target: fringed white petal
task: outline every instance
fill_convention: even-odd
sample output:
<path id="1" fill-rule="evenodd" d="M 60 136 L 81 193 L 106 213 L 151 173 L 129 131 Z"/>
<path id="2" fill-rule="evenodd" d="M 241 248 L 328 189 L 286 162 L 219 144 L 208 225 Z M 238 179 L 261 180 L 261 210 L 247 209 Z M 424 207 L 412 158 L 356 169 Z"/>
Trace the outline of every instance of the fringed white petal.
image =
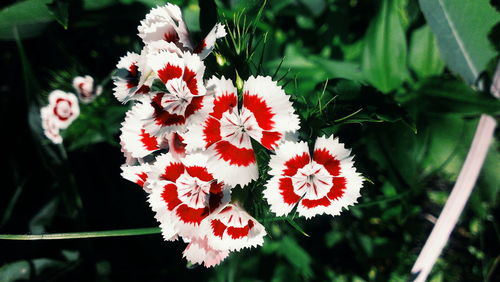
<path id="1" fill-rule="evenodd" d="M 160 227 L 162 231 L 163 238 L 168 241 L 172 241 L 177 239 L 177 233 L 174 227 L 174 222 L 172 219 L 172 214 L 170 210 L 168 210 L 167 205 L 164 200 L 162 196 L 163 191 L 165 186 L 172 182 L 166 181 L 157 181 L 152 184 L 148 184 L 148 188 L 152 191 L 151 192 L 148 197 L 148 201 L 152 209 L 155 213 L 155 219 L 160 223 Z"/>
<path id="2" fill-rule="evenodd" d="M 200 56 L 201 59 L 205 59 L 212 51 L 214 49 L 215 45 L 217 39 L 225 37 L 227 34 L 225 30 L 225 26 L 223 24 L 217 23 L 208 34 L 205 38 L 198 46 L 194 51 L 196 53 Z"/>
<path id="3" fill-rule="evenodd" d="M 217 265 L 228 256 L 229 252 L 226 250 L 217 250 L 213 248 L 209 245 L 206 237 L 201 238 L 199 237 L 194 237 L 183 252 L 183 256 L 192 263 L 196 263 L 202 265 L 206 267 L 211 267 Z"/>
<path id="4" fill-rule="evenodd" d="M 142 163 L 144 164 L 136 165 L 137 166 L 123 165 L 121 167 L 122 171 L 121 176 L 125 179 L 137 184 L 142 187 L 145 191 L 149 193 L 151 192 L 149 188 L 145 184 L 148 180 L 148 174 L 149 174 L 151 170 L 151 166 L 147 163 Z"/>
<path id="5" fill-rule="evenodd" d="M 294 132 L 299 129 L 299 121 L 298 116 L 294 113 L 294 109 L 289 97 L 281 87 L 276 84 L 270 76 L 264 77 L 260 76 L 256 77 L 251 76 L 244 84 L 243 95 L 243 108 L 242 113 L 248 110 L 253 114 L 262 133 L 259 142 L 269 149 L 274 149 L 285 136 L 285 132 Z"/>
<path id="6" fill-rule="evenodd" d="M 145 127 L 147 122 L 153 117 L 153 109 L 147 104 L 136 103 L 126 114 L 125 120 L 122 124 L 120 139 L 124 149 L 131 154 L 132 157 L 137 158 L 142 158 L 160 149 L 161 142 L 162 140 L 146 131 Z"/>

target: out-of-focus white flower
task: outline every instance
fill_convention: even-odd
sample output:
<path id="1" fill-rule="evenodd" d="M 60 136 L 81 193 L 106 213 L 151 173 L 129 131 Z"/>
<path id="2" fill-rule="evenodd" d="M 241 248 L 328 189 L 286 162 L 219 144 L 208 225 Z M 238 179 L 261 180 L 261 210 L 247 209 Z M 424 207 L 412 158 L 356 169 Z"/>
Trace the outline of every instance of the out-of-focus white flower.
<path id="1" fill-rule="evenodd" d="M 84 77 L 78 76 L 73 79 L 73 86 L 77 93 L 79 97 L 81 102 L 85 103 L 89 103 L 91 102 L 98 96 L 102 93 L 102 86 L 95 86 L 94 84 L 94 80 L 91 76 L 87 75 Z"/>
<path id="2" fill-rule="evenodd" d="M 312 158 L 307 143 L 303 142 L 286 142 L 278 147 L 271 159 L 269 165 L 271 169 L 269 173 L 273 177 L 267 182 L 264 195 L 275 214 L 279 216 L 286 215 L 297 205 L 297 212 L 302 216 L 309 218 L 319 214 L 338 215 L 345 208 L 356 203 L 360 194 L 360 190 L 363 184 L 363 180 L 360 174 L 356 172 L 350 150 L 345 149 L 343 144 L 332 136 L 328 138 L 320 137 L 316 141 Z"/>
<path id="3" fill-rule="evenodd" d="M 299 129 L 299 120 L 287 95 L 270 77 L 252 76 L 245 83 L 243 89 L 243 98 L 242 109 L 238 108 L 237 91 L 231 81 L 224 78 L 213 78 L 206 84 L 215 86 L 215 92 L 212 111 L 202 123 L 195 123 L 188 127 L 188 132 L 184 134 L 187 152 L 203 149 L 209 157 L 207 168 L 216 178 L 232 186 L 238 185 L 243 186 L 258 178 L 258 173 L 256 159 L 251 140 L 254 139 L 268 149 L 273 150 L 284 140 L 286 133 L 294 132 Z"/>
<path id="4" fill-rule="evenodd" d="M 79 109 L 78 99 L 75 95 L 71 93 L 67 93 L 60 90 L 53 90 L 49 95 L 49 104 L 48 106 L 51 110 L 55 118 L 54 122 L 59 129 L 64 129 L 68 127 L 78 116 L 80 112 Z"/>
<path id="5" fill-rule="evenodd" d="M 59 132 L 59 128 L 57 124 L 56 118 L 51 107 L 50 106 L 46 106 L 42 108 L 41 109 L 41 114 L 42 128 L 44 129 L 44 133 L 46 137 L 56 144 L 62 143 L 63 139 Z"/>

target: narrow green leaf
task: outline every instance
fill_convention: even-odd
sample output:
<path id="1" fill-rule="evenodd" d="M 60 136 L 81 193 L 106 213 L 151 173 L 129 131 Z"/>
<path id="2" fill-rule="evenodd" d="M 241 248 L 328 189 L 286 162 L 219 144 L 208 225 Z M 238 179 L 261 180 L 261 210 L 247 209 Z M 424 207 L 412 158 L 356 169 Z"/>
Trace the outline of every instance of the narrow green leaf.
<path id="1" fill-rule="evenodd" d="M 53 16 L 56 21 L 65 29 L 69 28 L 68 27 L 68 12 L 69 4 L 67 1 L 63 0 L 53 0 L 52 2 L 47 4 L 49 11 Z"/>
<path id="2" fill-rule="evenodd" d="M 389 92 L 399 87 L 408 78 L 406 37 L 398 10 L 398 6 L 399 0 L 383 0 L 379 11 L 377 15 L 371 23 L 366 34 L 364 49 L 362 60 L 362 67 L 365 78 L 376 88 L 385 93 Z"/>
<path id="3" fill-rule="evenodd" d="M 409 56 L 409 64 L 412 69 L 417 75 L 418 77 L 422 78 L 439 75 L 444 71 L 444 63 L 441 58 L 436 39 L 429 26 L 425 25 L 424 26 L 414 31 L 411 37 L 411 42 Z"/>
<path id="4" fill-rule="evenodd" d="M 473 84 L 484 69 L 489 60 L 495 56 L 495 52 L 489 42 L 487 36 L 491 29 L 500 19 L 500 14 L 491 7 L 487 0 L 476 0 L 472 1 L 454 0 L 419 0 L 421 9 L 429 25 L 436 36 L 443 59 L 452 71 L 459 74 L 469 84 Z"/>
<path id="5" fill-rule="evenodd" d="M 302 234 L 307 237 L 309 237 L 311 236 L 307 234 L 302 228 L 302 227 L 297 224 L 293 219 L 288 218 L 286 219 L 289 224 Z"/>
<path id="6" fill-rule="evenodd" d="M 86 232 L 64 233 L 45 234 L 33 235 L 9 234 L 0 234 L 0 240 L 50 240 L 73 239 L 94 238 L 111 237 L 134 236 L 157 234 L 161 234 L 161 229 L 157 227 L 147 228 L 130 229 L 118 230 L 102 231 Z"/>

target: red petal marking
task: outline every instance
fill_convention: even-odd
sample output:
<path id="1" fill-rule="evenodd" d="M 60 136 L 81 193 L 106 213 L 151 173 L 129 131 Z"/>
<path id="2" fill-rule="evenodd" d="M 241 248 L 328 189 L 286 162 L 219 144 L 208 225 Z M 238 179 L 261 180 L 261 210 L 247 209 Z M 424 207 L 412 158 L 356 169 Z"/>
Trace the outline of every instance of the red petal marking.
<path id="1" fill-rule="evenodd" d="M 184 71 L 183 78 L 182 78 L 186 83 L 192 95 L 198 95 L 198 89 L 197 84 L 196 73 L 186 67 L 185 66 Z"/>
<path id="2" fill-rule="evenodd" d="M 227 226 L 217 219 L 215 219 L 210 222 L 213 233 L 213 235 L 222 238 L 225 230 L 227 227 Z"/>
<path id="3" fill-rule="evenodd" d="M 317 163 L 323 165 L 328 172 L 333 176 L 338 176 L 340 172 L 340 161 L 336 159 L 330 154 L 328 150 L 327 150 L 323 148 L 322 149 L 318 149 L 314 151 L 313 158 Z"/>
<path id="4" fill-rule="evenodd" d="M 206 144 L 206 149 L 214 143 L 221 140 L 220 131 L 220 123 L 217 119 L 210 117 L 208 117 L 208 118 L 205 125 L 203 129 L 203 137 Z"/>
<path id="5" fill-rule="evenodd" d="M 277 142 L 281 139 L 282 135 L 281 133 L 277 132 L 263 131 L 262 133 L 261 144 L 265 147 L 270 150 L 273 150 L 277 144 Z"/>
<path id="6" fill-rule="evenodd" d="M 168 184 L 166 185 L 165 185 L 162 193 L 161 196 L 164 201 L 167 205 L 168 210 L 172 211 L 174 208 L 181 204 L 181 202 L 178 198 L 177 189 L 176 185 L 172 184 Z"/>
<path id="7" fill-rule="evenodd" d="M 287 177 L 279 179 L 279 187 L 280 193 L 283 197 L 284 202 L 289 205 L 293 205 L 297 203 L 300 199 L 301 197 L 294 192 L 291 178 Z"/>
<path id="8" fill-rule="evenodd" d="M 213 183 L 211 186 L 211 190 L 209 198 L 209 204 L 210 210 L 214 211 L 217 208 L 221 205 L 221 201 L 223 197 L 223 195 L 222 191 L 221 191 L 217 193 L 212 192 L 212 188 L 214 185 L 217 186 L 222 187 L 222 184 L 216 185 L 218 184 Z"/>
<path id="9" fill-rule="evenodd" d="M 248 234 L 250 230 L 254 225 L 252 221 L 253 220 L 248 220 L 248 224 L 243 227 L 228 227 L 227 232 L 229 236 L 233 239 L 237 239 L 248 236 Z"/>
<path id="10" fill-rule="evenodd" d="M 138 174 L 135 175 L 139 177 L 139 178 L 136 182 L 139 186 L 143 187 L 148 177 L 147 173 L 146 172 L 142 172 Z"/>
<path id="11" fill-rule="evenodd" d="M 185 149 L 186 145 L 187 144 L 183 143 L 183 138 L 176 132 L 175 131 L 173 138 L 173 146 L 172 150 L 179 154 L 181 154 L 185 153 Z"/>
<path id="12" fill-rule="evenodd" d="M 294 176 L 297 172 L 297 170 L 301 168 L 310 163 L 310 157 L 308 153 L 304 153 L 301 155 L 297 155 L 290 159 L 284 163 L 285 168 L 283 172 L 283 175 L 288 176 Z"/>
<path id="13" fill-rule="evenodd" d="M 190 167 L 186 167 L 186 169 L 189 175 L 193 177 L 196 177 L 201 180 L 207 182 L 213 180 L 214 178 L 207 170 L 205 167 L 197 166 L 192 166 Z"/>
<path id="14" fill-rule="evenodd" d="M 193 53 L 197 54 L 201 53 L 206 46 L 206 43 L 204 39 L 197 45 L 197 46 L 193 51 Z"/>
<path id="15" fill-rule="evenodd" d="M 253 149 L 243 148 L 239 148 L 227 141 L 221 140 L 215 144 L 215 149 L 219 155 L 219 158 L 221 158 L 225 161 L 230 163 L 230 165 L 244 166 L 248 166 L 256 162 L 255 155 Z"/>
<path id="16" fill-rule="evenodd" d="M 218 119 L 220 119 L 221 118 L 223 113 L 237 106 L 237 97 L 235 93 L 224 93 L 223 95 L 219 96 L 214 99 L 214 105 L 212 113 L 210 115 Z"/>
<path id="17" fill-rule="evenodd" d="M 53 109 L 53 112 L 58 118 L 59 119 L 63 121 L 67 120 L 68 118 L 72 116 L 72 111 L 68 117 L 64 117 L 60 116 L 58 112 L 57 113 L 58 104 L 62 102 L 67 102 L 71 108 L 72 104 L 73 103 L 69 100 L 62 98 L 58 98 L 56 101 L 56 103 Z"/>
<path id="18" fill-rule="evenodd" d="M 161 179 L 170 181 L 175 182 L 184 171 L 185 169 L 183 164 L 178 162 L 173 162 L 175 163 L 169 163 L 165 168 L 164 172 L 160 177 Z"/>
<path id="19" fill-rule="evenodd" d="M 342 177 L 334 177 L 333 179 L 333 183 L 332 187 L 328 193 L 327 194 L 328 198 L 332 200 L 336 200 L 342 197 L 346 188 L 346 178 Z"/>
<path id="20" fill-rule="evenodd" d="M 179 37 L 176 31 L 174 30 L 170 31 L 172 32 L 166 32 L 164 35 L 164 40 L 168 42 L 178 43 L 177 42 L 179 41 Z"/>
<path id="21" fill-rule="evenodd" d="M 128 71 L 128 73 L 125 79 L 127 83 L 126 86 L 129 89 L 137 86 L 139 81 L 138 74 L 138 67 L 136 64 L 136 62 L 134 62 L 129 66 Z"/>
<path id="22" fill-rule="evenodd" d="M 162 69 L 158 70 L 158 76 L 163 83 L 167 83 L 168 81 L 172 79 L 181 77 L 182 73 L 182 69 L 178 66 L 172 65 L 170 63 L 166 63 L 168 64 Z"/>
<path id="23" fill-rule="evenodd" d="M 223 183 L 220 183 L 215 181 L 211 183 L 210 189 L 210 193 L 213 194 L 217 194 L 222 193 L 222 191 Z"/>
<path id="24" fill-rule="evenodd" d="M 193 114 L 201 109 L 203 105 L 203 101 L 204 97 L 203 96 L 201 97 L 193 97 L 190 104 L 186 107 L 185 113 L 185 117 L 187 118 Z"/>
<path id="25" fill-rule="evenodd" d="M 158 143 L 156 137 L 152 136 L 143 129 L 141 129 L 140 138 L 141 136 L 140 140 L 145 148 L 149 151 L 153 151 L 158 149 Z"/>
<path id="26" fill-rule="evenodd" d="M 185 204 L 182 204 L 177 208 L 176 213 L 179 217 L 182 222 L 189 223 L 194 223 L 199 225 L 201 221 L 209 215 L 209 211 L 208 207 L 196 209 L 190 207 Z"/>
<path id="27" fill-rule="evenodd" d="M 271 119 L 276 115 L 272 112 L 272 108 L 268 106 L 266 102 L 263 99 L 256 95 L 249 95 L 248 91 L 244 93 L 243 102 L 243 106 L 249 110 L 253 113 L 259 126 L 264 130 L 271 130 L 276 129 L 273 127 L 275 122 Z"/>
<path id="28" fill-rule="evenodd" d="M 302 199 L 301 204 L 305 207 L 310 209 L 311 208 L 312 208 L 320 206 L 329 206 L 331 203 L 327 196 L 325 196 L 322 198 L 314 200 L 306 199 Z"/>
<path id="29" fill-rule="evenodd" d="M 146 85 L 142 85 L 135 93 L 136 94 L 148 94 L 150 91 L 150 87 Z"/>
<path id="30" fill-rule="evenodd" d="M 160 93 L 155 96 L 152 100 L 151 105 L 154 109 L 154 117 L 156 125 L 164 126 L 179 125 L 184 124 L 185 122 L 185 117 L 180 115 L 172 114 L 164 110 L 162 106 L 161 105 L 161 100 L 164 94 L 165 93 Z"/>

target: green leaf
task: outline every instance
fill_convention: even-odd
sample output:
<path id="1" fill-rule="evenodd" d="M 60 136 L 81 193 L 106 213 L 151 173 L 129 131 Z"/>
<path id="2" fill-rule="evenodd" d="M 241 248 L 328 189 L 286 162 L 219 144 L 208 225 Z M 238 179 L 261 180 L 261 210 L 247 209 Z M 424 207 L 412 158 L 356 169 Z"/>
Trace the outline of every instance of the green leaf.
<path id="1" fill-rule="evenodd" d="M 288 218 L 286 219 L 289 224 L 303 235 L 307 237 L 311 237 L 302 229 L 302 227 L 297 224 L 293 219 Z"/>
<path id="2" fill-rule="evenodd" d="M 306 277 L 311 277 L 313 274 L 311 267 L 311 258 L 309 254 L 291 237 L 287 237 L 289 236 L 283 238 L 277 251 L 278 253 L 282 255 L 302 274 Z"/>
<path id="3" fill-rule="evenodd" d="M 51 0 L 27 0 L 25 1 L 17 2 L 5 8 L 0 11 L 0 39 L 9 40 L 14 40 L 14 29 L 16 27 L 20 38 L 29 38 L 38 36 L 49 22 L 53 21 L 53 18 L 46 4 Z"/>
<path id="4" fill-rule="evenodd" d="M 47 4 L 49 11 L 53 16 L 57 22 L 62 25 L 64 29 L 68 29 L 68 13 L 69 3 L 63 0 L 53 0 L 52 2 Z"/>
<path id="5" fill-rule="evenodd" d="M 417 97 L 414 101 L 415 105 L 423 111 L 427 112 L 456 114 L 463 115 L 478 115 L 483 113 L 492 114 L 496 114 L 500 113 L 500 101 L 490 96 L 475 92 L 471 88 L 461 81 L 441 78 L 442 79 L 430 79 L 423 82 L 417 91 Z"/>
<path id="6" fill-rule="evenodd" d="M 398 11 L 398 0 L 383 0 L 379 11 L 377 15 L 371 23 L 366 34 L 364 49 L 362 60 L 362 68 L 365 78 L 376 88 L 385 93 L 389 92 L 399 87 L 408 78 L 406 40 L 405 34 Z"/>
<path id="7" fill-rule="evenodd" d="M 488 40 L 487 35 L 491 29 L 500 19 L 500 14 L 489 5 L 488 0 L 476 0 L 472 1 L 454 0 L 419 0 L 421 9 L 429 25 L 436 36 L 442 56 L 448 67 L 454 72 L 459 74 L 469 84 L 473 84 L 481 73 L 485 68 L 489 60 L 496 55 Z"/>
<path id="8" fill-rule="evenodd" d="M 155 79 L 151 87 L 151 91 L 168 92 L 168 91 L 164 83 L 159 79 Z"/>
<path id="9" fill-rule="evenodd" d="M 421 78 L 440 75 L 444 69 L 444 63 L 441 58 L 435 37 L 429 27 L 426 25 L 414 31 L 412 35 L 409 56 L 409 64 L 413 71 Z"/>

